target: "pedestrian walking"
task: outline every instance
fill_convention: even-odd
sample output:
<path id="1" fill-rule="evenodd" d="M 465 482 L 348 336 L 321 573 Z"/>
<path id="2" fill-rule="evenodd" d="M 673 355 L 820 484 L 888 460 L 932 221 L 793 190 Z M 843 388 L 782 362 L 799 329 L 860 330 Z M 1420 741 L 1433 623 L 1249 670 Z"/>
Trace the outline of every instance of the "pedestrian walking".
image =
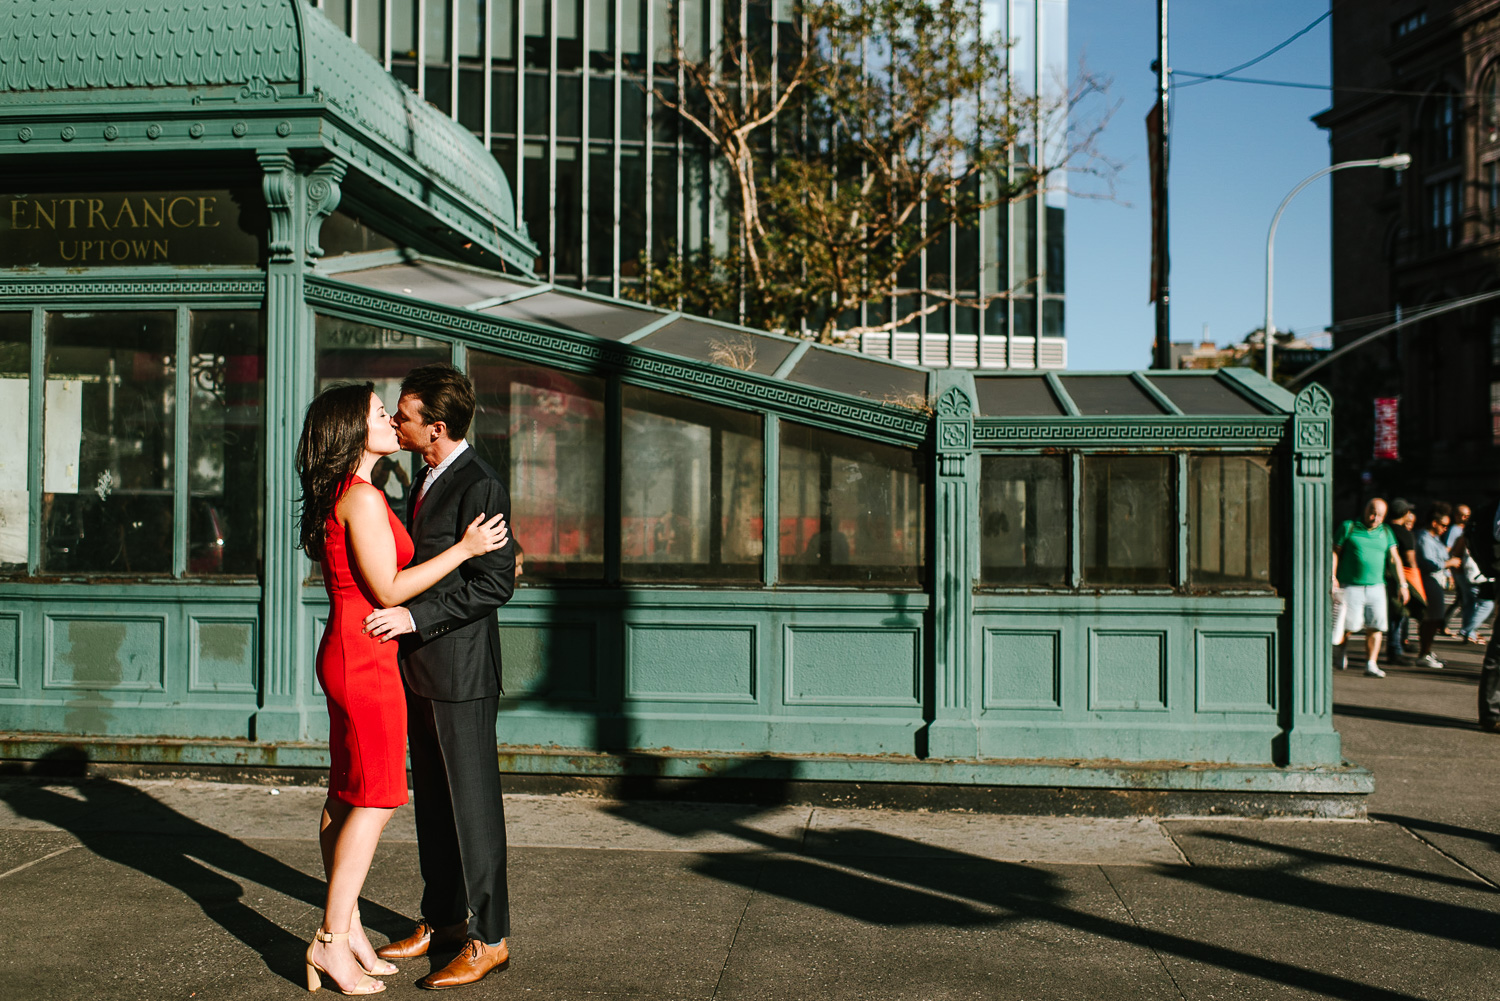
<path id="1" fill-rule="evenodd" d="M 1412 505 L 1403 498 L 1395 498 L 1390 502 L 1387 523 L 1394 537 L 1399 559 L 1386 575 L 1386 588 L 1390 626 L 1390 643 L 1386 651 L 1386 663 L 1397 666 L 1409 666 L 1408 627 L 1414 610 L 1409 606 L 1416 600 L 1420 579 L 1415 555 L 1416 543 L 1413 531 L 1416 516 Z M 1418 608 L 1416 612 L 1419 619 L 1423 611 Z M 1398 583 L 1405 584 L 1405 589 L 1398 587 Z"/>
<path id="2" fill-rule="evenodd" d="M 1383 499 L 1375 498 L 1367 503 L 1360 521 L 1344 521 L 1336 533 L 1333 548 L 1333 589 L 1337 598 L 1333 640 L 1336 647 L 1345 647 L 1348 632 L 1365 630 L 1366 674 L 1373 677 L 1386 676 L 1377 663 L 1383 636 L 1388 628 L 1388 612 L 1384 574 L 1387 564 L 1395 568 L 1398 582 L 1397 588 L 1403 602 L 1407 596 L 1407 586 L 1400 574 L 1400 563 L 1395 536 L 1384 522 L 1388 506 Z"/>
<path id="3" fill-rule="evenodd" d="M 1416 558 L 1421 577 L 1422 589 L 1426 597 L 1419 627 L 1420 646 L 1416 665 L 1440 670 L 1444 665 L 1432 653 L 1433 640 L 1444 620 L 1445 596 L 1451 570 L 1461 565 L 1462 560 L 1451 556 L 1445 540 L 1451 525 L 1451 506 L 1440 501 L 1432 504 L 1427 513 L 1426 523 L 1417 536 Z"/>

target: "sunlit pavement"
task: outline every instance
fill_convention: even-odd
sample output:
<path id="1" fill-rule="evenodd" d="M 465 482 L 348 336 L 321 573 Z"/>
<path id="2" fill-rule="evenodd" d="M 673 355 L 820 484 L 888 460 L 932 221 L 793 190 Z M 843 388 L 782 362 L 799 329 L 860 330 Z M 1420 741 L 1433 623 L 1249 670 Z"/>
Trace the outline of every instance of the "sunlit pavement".
<path id="1" fill-rule="evenodd" d="M 467 997 L 696 999 L 1287 998 L 1496 998 L 1500 983 L 1500 735 L 1481 734 L 1474 721 L 1479 647 L 1439 641 L 1445 670 L 1391 668 L 1385 680 L 1339 672 L 1333 686 L 1347 757 L 1376 772 L 1369 822 L 1079 819 L 815 808 L 612 803 L 573 797 L 509 796 L 514 932 L 511 968 L 463 991 Z M 0 992 L 9 1001 L 55 998 L 294 998 L 302 995 L 301 952 L 318 923 L 321 887 L 315 828 L 319 790 L 186 782 L 94 780 L 74 783 L 21 778 L 0 781 Z M 362 916 L 376 939 L 405 933 L 419 887 L 409 806 L 392 821 L 368 882 Z M 432 968 L 424 958 L 388 978 L 388 996 L 416 996 L 415 980 Z"/>

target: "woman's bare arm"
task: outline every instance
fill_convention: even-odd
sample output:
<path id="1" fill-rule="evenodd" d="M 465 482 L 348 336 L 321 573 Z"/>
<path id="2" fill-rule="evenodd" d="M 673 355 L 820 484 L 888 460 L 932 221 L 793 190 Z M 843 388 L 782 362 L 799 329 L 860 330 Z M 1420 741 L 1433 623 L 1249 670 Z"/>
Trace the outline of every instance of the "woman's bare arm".
<path id="1" fill-rule="evenodd" d="M 430 560 L 404 569 L 397 565 L 395 540 L 390 528 L 387 504 L 379 491 L 371 485 L 356 483 L 343 494 L 335 508 L 335 516 L 345 528 L 354 562 L 378 604 L 384 607 L 400 605 L 433 586 L 469 559 L 502 546 L 509 536 L 499 514 L 482 524 L 483 515 L 473 523 L 460 541 Z"/>

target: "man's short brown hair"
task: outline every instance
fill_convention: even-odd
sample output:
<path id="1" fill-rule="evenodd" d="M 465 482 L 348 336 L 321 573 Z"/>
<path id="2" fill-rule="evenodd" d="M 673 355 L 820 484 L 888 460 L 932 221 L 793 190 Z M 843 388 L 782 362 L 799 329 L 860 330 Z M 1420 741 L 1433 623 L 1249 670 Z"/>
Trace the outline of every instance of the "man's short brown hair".
<path id="1" fill-rule="evenodd" d="M 448 437 L 455 441 L 464 439 L 472 422 L 476 407 L 475 394 L 471 381 L 461 372 L 449 364 L 435 363 L 412 369 L 403 380 L 400 389 L 401 396 L 416 396 L 423 423 L 429 425 L 440 421 L 445 424 Z"/>

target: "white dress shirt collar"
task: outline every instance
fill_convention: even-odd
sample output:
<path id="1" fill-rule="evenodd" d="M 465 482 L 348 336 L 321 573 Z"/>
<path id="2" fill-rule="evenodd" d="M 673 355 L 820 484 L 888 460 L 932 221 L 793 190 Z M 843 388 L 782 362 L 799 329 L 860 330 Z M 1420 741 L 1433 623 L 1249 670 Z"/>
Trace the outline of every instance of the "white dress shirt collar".
<path id="1" fill-rule="evenodd" d="M 466 440 L 461 440 L 454 449 L 444 460 L 430 470 L 424 480 L 417 499 L 422 499 L 431 488 L 433 484 L 469 446 Z"/>

